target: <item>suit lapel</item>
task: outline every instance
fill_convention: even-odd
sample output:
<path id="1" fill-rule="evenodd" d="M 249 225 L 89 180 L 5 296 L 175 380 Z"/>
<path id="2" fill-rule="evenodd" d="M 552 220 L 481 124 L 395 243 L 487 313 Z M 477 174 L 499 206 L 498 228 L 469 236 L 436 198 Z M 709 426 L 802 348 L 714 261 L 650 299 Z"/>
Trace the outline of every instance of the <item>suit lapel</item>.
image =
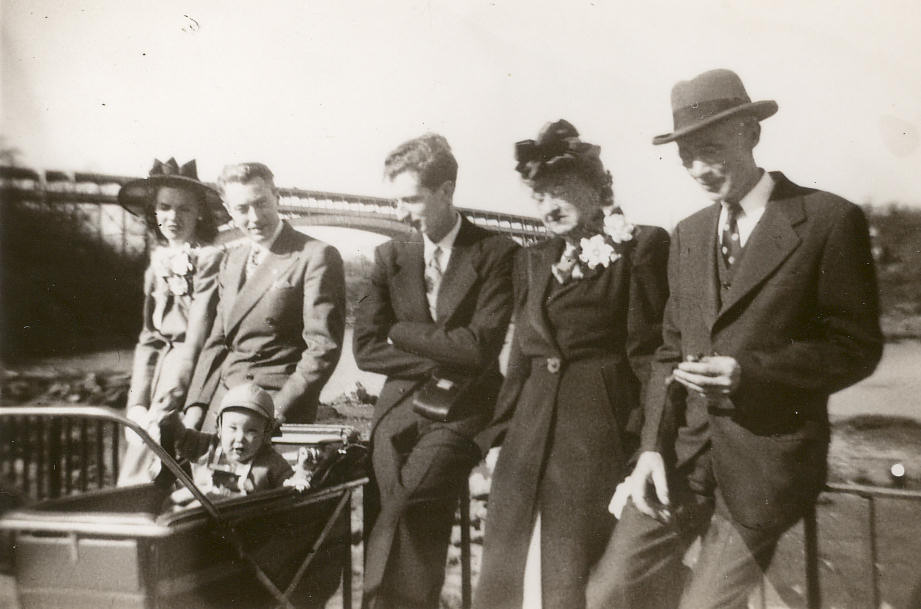
<path id="1" fill-rule="evenodd" d="M 241 284 L 245 264 L 249 250 L 248 242 L 232 249 L 227 255 L 228 256 L 223 279 L 220 307 L 222 311 L 222 317 L 225 333 L 229 331 L 233 309 Z"/>
<path id="2" fill-rule="evenodd" d="M 230 333 L 242 320 L 262 297 L 268 293 L 274 281 L 298 259 L 293 254 L 291 242 L 293 230 L 286 223 L 263 263 L 254 271 L 253 276 L 248 278 L 237 294 L 231 308 L 228 321 L 225 326 L 225 332 Z M 241 268 L 245 263 L 246 253 L 243 251 Z"/>
<path id="3" fill-rule="evenodd" d="M 785 184 L 777 183 L 762 217 L 752 233 L 746 246 L 746 250 L 718 316 L 721 317 L 744 297 L 764 281 L 800 244 L 801 239 L 793 227 L 805 219 L 801 198 L 797 196 L 790 199 L 782 199 Z"/>
<path id="4" fill-rule="evenodd" d="M 539 334 L 554 350 L 560 351 L 551 331 L 544 304 L 545 297 L 548 291 L 552 277 L 551 266 L 558 260 L 564 249 L 563 239 L 555 238 L 551 240 L 528 249 L 528 296 L 526 306 L 528 320 Z"/>
<path id="5" fill-rule="evenodd" d="M 711 206 L 700 218 L 696 226 L 692 227 L 693 233 L 688 240 L 692 249 L 698 243 L 703 243 L 703 251 L 699 253 L 692 250 L 688 251 L 693 261 L 692 270 L 692 280 L 696 282 L 702 282 L 704 286 L 704 299 L 701 306 L 708 324 L 711 328 L 718 315 L 720 308 L 719 283 L 716 258 L 717 250 L 717 230 L 721 206 L 717 204 Z"/>
<path id="6" fill-rule="evenodd" d="M 397 268 L 393 277 L 394 295 L 409 304 L 411 321 L 429 321 L 431 318 L 425 293 L 424 276 L 424 259 L 422 238 L 420 234 L 414 232 L 406 241 L 395 241 L 397 252 Z"/>
<path id="7" fill-rule="evenodd" d="M 152 314 L 152 322 L 154 328 L 162 328 L 164 320 L 171 296 L 168 290 L 168 286 L 162 286 L 164 292 L 154 295 L 153 300 L 154 304 Z M 155 290 L 161 289 L 161 279 L 158 277 L 154 279 L 157 284 Z"/>
<path id="8" fill-rule="evenodd" d="M 472 244 L 471 239 L 474 229 L 462 215 L 461 219 L 462 224 L 452 247 L 450 259 L 442 278 L 436 302 L 436 313 L 437 321 L 446 323 L 477 279 L 477 274 L 472 262 Z"/>

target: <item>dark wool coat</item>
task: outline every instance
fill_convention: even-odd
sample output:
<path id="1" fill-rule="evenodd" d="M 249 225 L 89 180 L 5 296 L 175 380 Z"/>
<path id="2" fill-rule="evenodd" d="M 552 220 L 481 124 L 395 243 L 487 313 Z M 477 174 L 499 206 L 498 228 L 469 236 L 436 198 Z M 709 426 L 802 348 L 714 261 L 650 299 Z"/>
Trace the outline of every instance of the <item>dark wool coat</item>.
<path id="1" fill-rule="evenodd" d="M 711 205 L 679 223 L 673 235 L 668 272 L 672 293 L 664 318 L 664 344 L 656 356 L 646 408 L 646 421 L 642 436 L 642 449 L 661 452 L 680 469 L 705 452 L 710 459 L 715 479 L 733 519 L 749 528 L 780 530 L 799 519 L 824 485 L 829 431 L 827 415 L 827 396 L 870 375 L 881 357 L 883 341 L 879 325 L 878 294 L 866 220 L 860 208 L 830 193 L 796 186 L 780 173 L 771 173 L 775 185 L 765 211 L 746 244 L 744 254 L 722 299 L 717 273 L 716 236 L 720 205 Z M 741 381 L 733 394 L 709 403 L 703 396 L 681 390 L 666 392 L 664 380 L 687 354 L 712 353 L 735 357 L 741 367 Z"/>
<path id="2" fill-rule="evenodd" d="M 607 512 L 608 502 L 625 473 L 624 467 L 638 443 L 642 422 L 642 395 L 652 355 L 661 342 L 661 317 L 667 297 L 666 269 L 669 237 L 661 228 L 640 225 L 619 260 L 587 277 L 560 286 L 550 272 L 565 246 L 559 237 L 519 252 L 515 268 L 515 333 L 507 375 L 498 400 L 495 422 L 479 440 L 485 445 L 503 440 L 489 499 L 484 554 L 476 605 L 484 609 L 520 608 L 525 561 L 536 512 L 541 514 L 541 555 L 544 608 L 577 608 L 585 605 L 584 587 L 591 567 L 606 545 L 615 520 Z"/>
<path id="3" fill-rule="evenodd" d="M 374 480 L 365 490 L 366 545 L 363 605 L 378 608 L 408 609 L 437 607 L 444 576 L 445 558 L 461 486 L 465 484 L 471 468 L 482 458 L 474 439 L 492 419 L 493 407 L 501 381 L 498 360 L 512 311 L 511 263 L 518 245 L 506 237 L 480 228 L 463 218 L 438 293 L 435 320 L 430 314 L 424 286 L 424 243 L 420 233 L 386 242 L 377 248 L 369 289 L 358 305 L 354 335 L 354 352 L 359 368 L 388 376 L 376 403 L 371 434 Z M 448 367 L 480 377 L 447 422 L 433 422 L 412 411 L 412 397 L 437 367 Z"/>

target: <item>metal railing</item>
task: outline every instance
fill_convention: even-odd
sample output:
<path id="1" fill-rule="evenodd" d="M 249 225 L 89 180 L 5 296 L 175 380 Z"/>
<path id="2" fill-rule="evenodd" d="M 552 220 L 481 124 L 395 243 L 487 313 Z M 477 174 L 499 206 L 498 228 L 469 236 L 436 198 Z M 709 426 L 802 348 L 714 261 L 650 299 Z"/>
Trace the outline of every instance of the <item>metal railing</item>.
<path id="1" fill-rule="evenodd" d="M 29 168 L 0 166 L 0 194 L 11 200 L 43 202 L 49 204 L 60 203 L 117 204 L 117 194 L 121 186 L 134 178 L 126 176 L 79 172 L 67 172 L 52 170 L 41 172 Z M 279 189 L 282 211 L 299 215 L 338 213 L 344 216 L 374 216 L 380 218 L 395 218 L 394 204 L 391 200 L 379 197 L 320 191 L 286 187 Z M 535 218 L 464 207 L 458 207 L 472 222 L 486 228 L 510 234 L 527 243 L 544 239 L 549 236 L 543 224 Z"/>
<path id="2" fill-rule="evenodd" d="M 32 500 L 51 499 L 92 489 L 114 486 L 118 476 L 120 431 L 118 423 L 81 418 L 76 413 L 72 416 L 65 415 L 54 418 L 26 415 L 4 416 L 0 431 L 0 482 L 22 493 Z M 61 407 L 74 409 L 69 404 Z"/>
<path id="3" fill-rule="evenodd" d="M 867 505 L 866 520 L 867 534 L 866 557 L 866 567 L 872 603 L 871 607 L 878 608 L 881 604 L 876 501 L 880 499 L 907 500 L 921 503 L 921 491 L 909 490 L 863 485 L 831 483 L 827 485 L 825 491 L 830 493 L 856 496 L 865 500 Z M 814 506 L 804 517 L 804 538 L 807 608 L 812 609 L 820 609 L 822 605 L 819 569 L 818 568 L 818 526 Z"/>

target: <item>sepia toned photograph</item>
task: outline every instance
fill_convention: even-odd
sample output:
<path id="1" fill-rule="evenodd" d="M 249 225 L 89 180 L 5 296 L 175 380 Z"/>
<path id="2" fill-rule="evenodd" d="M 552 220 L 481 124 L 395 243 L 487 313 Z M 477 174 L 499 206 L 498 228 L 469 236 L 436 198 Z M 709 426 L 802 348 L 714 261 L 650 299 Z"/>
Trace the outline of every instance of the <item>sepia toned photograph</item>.
<path id="1" fill-rule="evenodd" d="M 0 609 L 87 608 L 200 609 L 921 609 L 921 9 L 916 0 L 775 2 L 578 0 L 176 2 L 0 0 Z"/>

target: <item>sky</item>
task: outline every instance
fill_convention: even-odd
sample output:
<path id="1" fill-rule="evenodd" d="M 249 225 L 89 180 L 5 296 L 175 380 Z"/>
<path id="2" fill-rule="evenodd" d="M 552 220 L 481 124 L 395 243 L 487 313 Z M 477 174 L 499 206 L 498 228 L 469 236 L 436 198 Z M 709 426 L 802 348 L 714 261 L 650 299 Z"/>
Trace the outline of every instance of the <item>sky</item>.
<path id="1" fill-rule="evenodd" d="M 195 2 L 0 0 L 0 135 L 21 152 L 20 162 L 41 169 L 79 170 L 144 176 L 155 158 L 197 159 L 200 176 L 212 181 L 225 163 L 257 159 L 271 166 L 280 186 L 381 195 L 382 160 L 399 142 L 430 130 L 444 134 L 461 164 L 455 199 L 458 205 L 533 215 L 533 204 L 514 170 L 513 142 L 535 137 L 543 123 L 565 117 L 577 127 L 585 140 L 602 146 L 602 158 L 614 177 L 616 198 L 633 221 L 670 226 L 707 202 L 680 165 L 674 145 L 651 146 L 651 137 L 671 130 L 670 90 L 674 83 L 718 66 L 738 71 L 752 99 L 775 99 L 780 112 L 765 121 L 756 157 L 763 168 L 782 171 L 794 181 L 838 193 L 858 203 L 921 205 L 921 1 L 903 0 L 648 1 L 404 1 L 326 0 L 251 2 L 199 0 Z"/>

